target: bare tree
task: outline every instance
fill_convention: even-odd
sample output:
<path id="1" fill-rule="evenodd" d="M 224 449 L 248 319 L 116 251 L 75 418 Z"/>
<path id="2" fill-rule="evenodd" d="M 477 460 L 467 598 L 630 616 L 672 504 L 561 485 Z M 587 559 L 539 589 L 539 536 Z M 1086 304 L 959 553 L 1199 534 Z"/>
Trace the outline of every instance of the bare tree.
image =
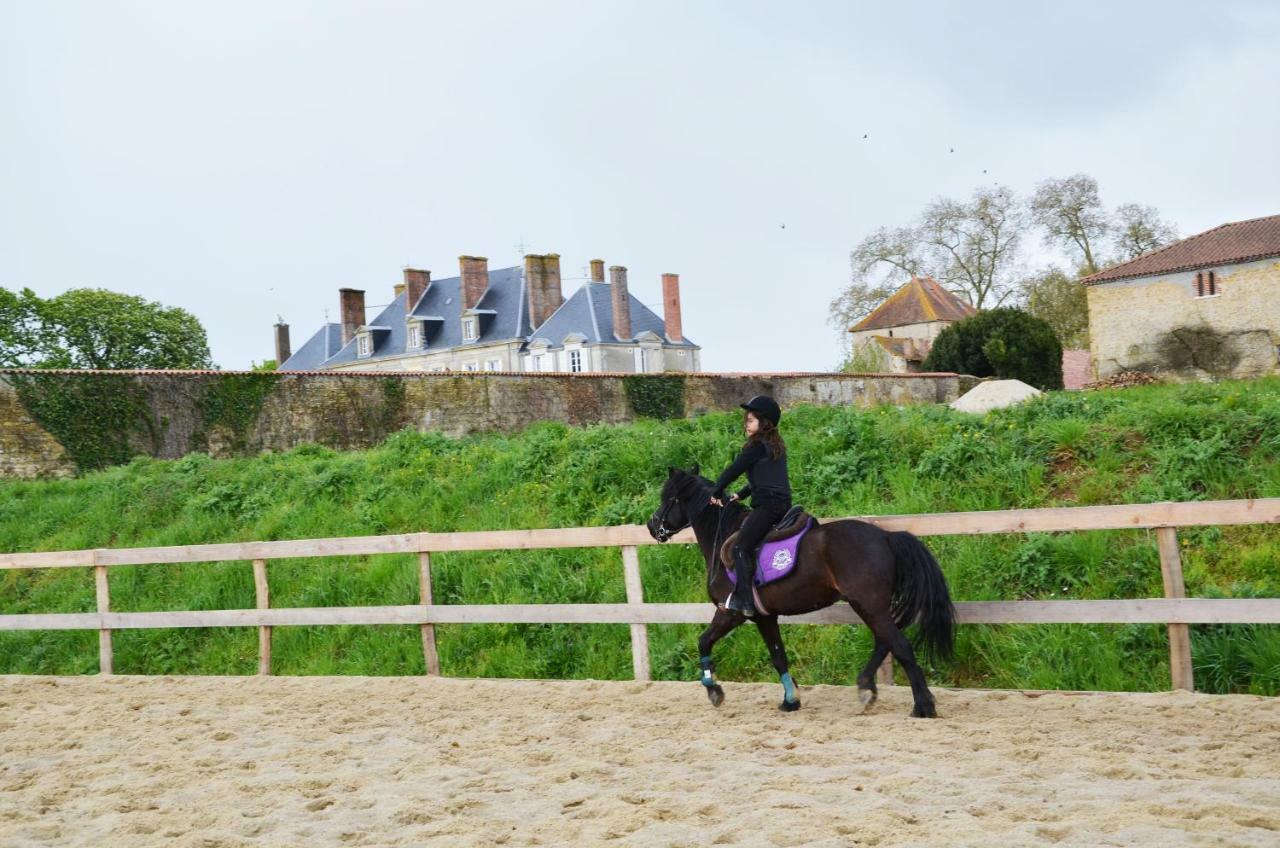
<path id="1" fill-rule="evenodd" d="M 1025 215 L 1018 197 L 1006 187 L 979 188 L 967 204 L 945 199 L 937 200 L 924 211 L 919 228 L 927 263 L 935 279 L 978 309 L 1000 306 L 1017 288 L 1013 276 L 1022 235 L 1026 228 Z"/>
<path id="2" fill-rule="evenodd" d="M 921 241 L 918 232 L 911 227 L 897 228 L 881 227 L 857 245 L 850 254 L 851 284 L 831 301 L 828 320 L 842 338 L 849 328 L 866 316 L 907 280 L 922 273 Z"/>
<path id="3" fill-rule="evenodd" d="M 1096 179 L 1082 173 L 1067 178 L 1046 180 L 1038 186 L 1030 201 L 1030 209 L 1034 222 L 1046 230 L 1045 243 L 1063 247 L 1078 254 L 1082 274 L 1093 274 L 1099 269 L 1098 251 L 1110 228 L 1110 223 L 1099 198 Z"/>
<path id="4" fill-rule="evenodd" d="M 1176 228 L 1172 223 L 1161 220 L 1156 209 L 1150 205 L 1124 204 L 1116 208 L 1113 226 L 1113 248 L 1121 261 L 1126 261 L 1175 241 L 1178 237 Z"/>

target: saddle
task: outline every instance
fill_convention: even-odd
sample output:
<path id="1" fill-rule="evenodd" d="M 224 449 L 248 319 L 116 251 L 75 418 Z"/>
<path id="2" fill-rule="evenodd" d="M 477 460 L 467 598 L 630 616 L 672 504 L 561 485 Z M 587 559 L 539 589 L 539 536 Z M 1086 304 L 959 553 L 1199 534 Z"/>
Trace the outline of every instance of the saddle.
<path id="1" fill-rule="evenodd" d="M 795 505 L 782 517 L 766 535 L 761 544 L 762 552 L 769 543 L 784 541 L 801 534 L 818 522 L 799 505 Z M 732 576 L 734 567 L 733 550 L 738 535 L 737 531 L 728 537 L 721 547 L 720 554 L 721 560 Z M 791 548 L 798 547 L 798 538 L 794 544 L 786 546 Z"/>

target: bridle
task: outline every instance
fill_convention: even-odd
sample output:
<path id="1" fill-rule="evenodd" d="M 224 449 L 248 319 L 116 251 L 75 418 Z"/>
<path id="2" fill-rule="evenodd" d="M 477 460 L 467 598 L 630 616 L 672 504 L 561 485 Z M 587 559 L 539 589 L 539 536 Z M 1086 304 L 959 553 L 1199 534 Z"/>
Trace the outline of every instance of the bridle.
<path id="1" fill-rule="evenodd" d="M 659 541 L 664 543 L 691 524 L 690 517 L 687 509 L 683 510 L 685 514 L 686 522 L 680 526 L 675 528 L 668 528 L 666 524 L 667 518 L 671 508 L 679 502 L 681 498 L 673 496 L 664 506 L 658 518 L 658 525 L 655 534 Z"/>

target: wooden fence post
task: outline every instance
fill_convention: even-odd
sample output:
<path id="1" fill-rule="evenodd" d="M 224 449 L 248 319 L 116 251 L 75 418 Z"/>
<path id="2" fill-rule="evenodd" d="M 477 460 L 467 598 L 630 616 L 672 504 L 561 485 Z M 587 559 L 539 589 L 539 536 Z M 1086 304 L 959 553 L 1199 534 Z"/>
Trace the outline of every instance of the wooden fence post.
<path id="1" fill-rule="evenodd" d="M 622 552 L 627 600 L 629 605 L 640 605 L 644 603 L 641 577 L 637 549 L 634 545 L 622 546 Z M 651 679 L 650 664 L 646 624 L 633 622 L 630 626 L 633 661 L 634 679 L 647 681 Z"/>
<path id="2" fill-rule="evenodd" d="M 440 676 L 440 668 L 433 623 L 425 623 L 420 626 L 426 672 L 427 676 Z M 423 551 L 419 554 L 420 601 L 423 606 L 433 605 L 430 563 L 430 552 Z"/>
<path id="3" fill-rule="evenodd" d="M 253 562 L 256 602 L 257 609 L 269 609 L 269 591 L 265 559 L 254 559 Z M 271 675 L 271 638 L 272 630 L 271 626 L 259 626 L 259 652 L 258 675 Z"/>
<path id="4" fill-rule="evenodd" d="M 1185 590 L 1176 527 L 1161 527 L 1156 530 L 1162 573 L 1165 598 L 1185 598 Z M 1194 691 L 1193 673 L 1189 631 L 1189 625 L 1182 623 L 1171 623 L 1167 625 L 1170 650 L 1171 681 L 1174 689 Z"/>
<path id="5" fill-rule="evenodd" d="M 99 673 L 103 675 L 113 675 L 113 657 L 112 634 L 110 629 L 102 628 L 99 632 Z M 106 566 L 94 565 L 97 610 L 99 614 L 104 614 L 110 611 L 109 586 Z M 97 558 L 96 550 L 94 556 L 95 563 Z"/>

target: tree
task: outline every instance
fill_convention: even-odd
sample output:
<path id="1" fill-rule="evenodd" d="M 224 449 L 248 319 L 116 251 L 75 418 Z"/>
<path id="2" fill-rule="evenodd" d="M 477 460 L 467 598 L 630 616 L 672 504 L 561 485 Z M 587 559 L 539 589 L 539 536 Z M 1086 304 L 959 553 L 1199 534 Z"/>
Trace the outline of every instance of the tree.
<path id="1" fill-rule="evenodd" d="M 921 367 L 926 371 L 951 371 L 980 377 L 995 376 L 1007 379 L 1017 379 L 1042 390 L 1062 389 L 1062 347 L 1053 330 L 1046 322 L 1021 310 L 1012 308 L 999 308 L 985 311 L 944 328 L 935 339 L 929 355 Z"/>
<path id="2" fill-rule="evenodd" d="M 1051 266 L 1023 280 L 1021 284 L 1021 294 L 1027 312 L 1049 324 L 1064 348 L 1077 349 L 1088 347 L 1088 314 L 1086 288 L 1079 280 L 1058 267 Z"/>
<path id="3" fill-rule="evenodd" d="M 1176 229 L 1172 224 L 1161 220 L 1156 209 L 1150 205 L 1124 204 L 1116 208 L 1112 229 L 1113 237 L 1113 247 L 1120 261 L 1126 261 L 1175 241 L 1178 237 Z"/>
<path id="4" fill-rule="evenodd" d="M 38 360 L 40 336 L 39 331 L 40 327 L 36 309 L 39 298 L 29 289 L 14 293 L 0 287 L 0 367 L 26 367 Z"/>
<path id="5" fill-rule="evenodd" d="M 1030 207 L 1033 221 L 1045 230 L 1045 240 L 1047 244 L 1063 247 L 1078 255 L 1082 275 L 1096 273 L 1101 263 L 1098 251 L 1111 228 L 1109 220 L 1099 198 L 1097 181 L 1083 173 L 1066 178 L 1046 180 L 1039 185 L 1031 198 Z"/>
<path id="6" fill-rule="evenodd" d="M 39 321 L 41 367 L 109 369 L 203 369 L 212 367 L 205 330 L 194 316 L 182 309 L 169 307 L 134 296 L 97 289 L 73 289 L 50 299 L 37 301 L 35 308 Z"/>
<path id="7" fill-rule="evenodd" d="M 881 227 L 851 250 L 851 282 L 829 305 L 829 321 L 842 335 L 912 277 L 928 275 L 978 308 L 1003 303 L 1015 290 L 1013 271 L 1020 239 L 1027 223 L 1016 195 L 1006 188 L 998 186 L 977 190 L 968 202 L 939 199 L 926 208 L 912 225 L 897 228 Z"/>

